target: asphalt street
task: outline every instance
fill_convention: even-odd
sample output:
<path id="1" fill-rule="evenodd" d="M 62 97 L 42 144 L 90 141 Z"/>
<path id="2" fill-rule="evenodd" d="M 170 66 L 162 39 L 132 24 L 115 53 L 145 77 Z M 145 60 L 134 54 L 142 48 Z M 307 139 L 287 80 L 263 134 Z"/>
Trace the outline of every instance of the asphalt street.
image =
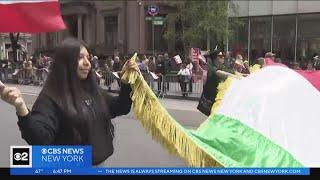
<path id="1" fill-rule="evenodd" d="M 135 118 L 132 110 L 128 115 L 119 117 L 112 120 L 115 127 L 115 137 L 114 142 L 115 150 L 114 154 L 110 157 L 107 163 L 109 167 L 184 167 L 186 166 L 185 162 L 178 157 L 174 155 L 169 154 L 160 144 L 153 140 L 149 134 L 147 134 L 140 124 Z M 0 130 L 1 134 L 0 139 L 1 144 L 0 149 L 0 167 L 9 167 L 9 162 L 10 146 L 15 145 L 28 145 L 21 137 L 17 124 L 17 119 L 14 107 L 11 106 L 0 100 L 0 117 L 1 123 Z M 186 128 L 193 129 L 197 128 L 206 118 L 206 117 L 196 110 L 197 102 L 188 100 L 166 99 L 160 99 L 160 101 L 168 111 L 180 124 Z M 30 108 L 31 108 L 41 88 L 33 86 L 18 86 L 22 92 L 25 100 Z"/>

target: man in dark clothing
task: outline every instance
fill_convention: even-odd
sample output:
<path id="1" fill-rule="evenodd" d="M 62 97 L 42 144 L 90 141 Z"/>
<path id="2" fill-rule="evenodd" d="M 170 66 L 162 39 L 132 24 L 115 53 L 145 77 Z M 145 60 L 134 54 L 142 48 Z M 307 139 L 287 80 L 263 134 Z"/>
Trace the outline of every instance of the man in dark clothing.
<path id="1" fill-rule="evenodd" d="M 313 65 L 316 70 L 320 70 L 320 57 L 317 55 L 313 57 L 314 63 Z"/>
<path id="2" fill-rule="evenodd" d="M 211 109 L 218 91 L 217 92 L 217 88 L 220 82 L 224 81 L 228 76 L 233 75 L 234 72 L 226 67 L 224 64 L 224 57 L 222 52 L 220 51 L 213 51 L 209 56 L 211 61 L 212 60 L 214 61 L 210 63 L 207 76 L 206 84 L 204 85 L 202 94 L 201 98 L 197 107 L 201 112 L 208 116 L 210 115 Z"/>
<path id="3" fill-rule="evenodd" d="M 166 54 L 165 52 L 164 57 L 164 76 L 169 73 L 170 73 L 172 69 L 172 64 L 170 63 L 172 63 L 167 52 Z M 166 85 L 164 85 L 167 91 L 168 89 L 169 91 L 169 82 L 167 82 Z"/>
<path id="4" fill-rule="evenodd" d="M 7 82 L 8 78 L 8 70 L 9 72 L 8 67 L 8 60 L 0 60 L 0 80 L 4 82 Z"/>
<path id="5" fill-rule="evenodd" d="M 115 72 L 117 72 L 121 70 L 120 62 L 120 58 L 117 56 L 115 56 L 114 61 L 114 63 L 113 68 Z"/>
<path id="6" fill-rule="evenodd" d="M 158 55 L 156 65 L 156 73 L 159 77 L 158 82 L 158 94 L 160 94 L 162 89 L 161 84 L 162 86 L 163 77 L 165 74 L 165 63 L 163 59 L 163 56 L 162 55 Z"/>

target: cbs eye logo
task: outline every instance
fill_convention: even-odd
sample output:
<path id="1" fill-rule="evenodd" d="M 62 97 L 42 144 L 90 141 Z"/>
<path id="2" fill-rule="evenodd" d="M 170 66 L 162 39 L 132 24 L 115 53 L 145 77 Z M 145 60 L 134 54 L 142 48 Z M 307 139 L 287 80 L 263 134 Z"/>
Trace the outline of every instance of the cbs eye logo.
<path id="1" fill-rule="evenodd" d="M 32 155 L 31 146 L 11 146 L 10 149 L 10 167 L 32 167 Z"/>

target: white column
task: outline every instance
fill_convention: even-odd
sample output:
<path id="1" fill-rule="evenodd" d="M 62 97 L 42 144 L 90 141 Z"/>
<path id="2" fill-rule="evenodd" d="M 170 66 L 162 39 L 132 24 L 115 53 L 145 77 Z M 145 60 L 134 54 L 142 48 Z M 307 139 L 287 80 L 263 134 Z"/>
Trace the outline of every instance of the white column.
<path id="1" fill-rule="evenodd" d="M 298 34 L 298 14 L 296 14 L 296 18 L 295 21 L 296 19 L 295 23 L 296 27 L 295 25 L 295 50 L 294 53 L 295 51 L 294 62 L 297 62 L 297 48 Z"/>
<path id="2" fill-rule="evenodd" d="M 0 47 L 0 59 L 4 59 L 5 53 L 5 45 L 4 41 L 3 41 Z M 3 40 L 2 36 L 1 39 L 2 40 Z"/>
<path id="3" fill-rule="evenodd" d="M 272 17 L 271 22 L 271 32 L 270 37 L 271 35 L 271 39 L 270 43 L 271 41 L 270 52 L 273 52 L 273 34 L 274 32 L 273 31 L 274 27 L 273 29 L 274 21 L 274 17 L 272 14 L 271 19 Z"/>
<path id="4" fill-rule="evenodd" d="M 82 29 L 82 15 L 80 14 L 79 13 L 77 19 L 78 28 L 78 32 L 77 36 L 78 34 L 78 39 L 81 40 L 82 40 L 82 32 L 83 34 Z"/>
<path id="5" fill-rule="evenodd" d="M 96 17 L 96 39 L 97 37 L 96 42 L 96 44 L 103 44 L 104 40 L 104 22 L 105 24 L 104 20 L 101 19 L 103 19 L 100 14 L 99 10 L 97 10 Z"/>
<path id="6" fill-rule="evenodd" d="M 250 44 L 251 36 L 251 31 L 250 33 L 251 29 L 251 20 L 249 15 L 248 20 L 248 49 L 247 54 L 248 52 L 248 60 L 250 65 L 250 50 L 251 42 Z"/>

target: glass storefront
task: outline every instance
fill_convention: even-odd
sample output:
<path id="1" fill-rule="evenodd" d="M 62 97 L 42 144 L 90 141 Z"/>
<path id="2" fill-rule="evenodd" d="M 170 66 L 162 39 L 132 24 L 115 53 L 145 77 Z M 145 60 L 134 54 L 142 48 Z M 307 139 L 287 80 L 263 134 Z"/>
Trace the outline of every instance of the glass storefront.
<path id="1" fill-rule="evenodd" d="M 264 57 L 265 53 L 270 51 L 271 45 L 271 16 L 266 16 L 268 17 L 251 17 L 250 20 L 250 58 L 251 62 L 252 62 L 260 57 Z"/>
<path id="2" fill-rule="evenodd" d="M 287 15 L 283 16 L 274 16 L 273 21 L 273 31 L 272 48 L 277 57 L 280 58 L 283 63 L 286 63 L 294 61 L 295 55 L 295 41 L 296 31 L 295 33 L 296 27 L 296 15 Z"/>
<path id="3" fill-rule="evenodd" d="M 320 52 L 320 14 L 306 14 L 304 15 L 299 15 L 298 18 L 298 32 L 297 53 L 297 61 L 301 61 L 301 62 L 305 61 L 310 60 L 318 53 Z"/>
<path id="4" fill-rule="evenodd" d="M 236 29 L 232 30 L 229 44 L 231 52 L 233 52 L 233 54 L 231 54 L 235 57 L 237 54 L 241 54 L 245 60 L 248 56 L 248 18 L 242 18 L 240 19 L 239 20 L 239 24 L 240 24 Z M 234 19 L 230 19 L 231 21 Z"/>
<path id="5" fill-rule="evenodd" d="M 241 54 L 246 58 L 248 47 L 250 48 L 249 54 L 250 62 L 255 64 L 255 60 L 260 57 L 264 57 L 265 53 L 271 51 L 276 53 L 276 57 L 281 59 L 283 63 L 290 64 L 295 61 L 296 61 L 302 64 L 307 61 L 312 59 L 316 55 L 320 55 L 320 13 L 315 14 L 302 14 L 298 15 L 294 14 L 290 15 L 264 16 L 239 18 L 243 25 L 232 30 L 232 35 L 229 39 L 229 49 L 233 55 Z M 248 31 L 250 31 L 250 35 L 248 35 Z"/>

